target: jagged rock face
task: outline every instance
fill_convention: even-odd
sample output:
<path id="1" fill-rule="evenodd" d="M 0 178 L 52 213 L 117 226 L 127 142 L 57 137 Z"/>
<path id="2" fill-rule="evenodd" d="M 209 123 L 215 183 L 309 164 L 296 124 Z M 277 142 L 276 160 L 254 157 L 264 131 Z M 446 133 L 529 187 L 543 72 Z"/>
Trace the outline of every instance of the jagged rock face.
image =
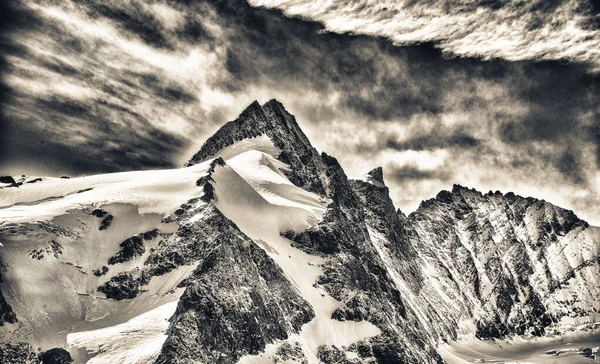
<path id="1" fill-rule="evenodd" d="M 14 324 L 18 321 L 16 315 L 12 309 L 12 308 L 6 300 L 2 294 L 1 290 L 0 292 L 0 326 L 3 326 L 6 322 Z M 0 283 L 2 280 L 2 278 L 0 274 Z"/>
<path id="2" fill-rule="evenodd" d="M 30 345 L 26 343 L 17 343 L 15 344 L 0 344 L 0 363 L 23 364 L 38 364 L 39 362 L 34 348 Z"/>
<path id="3" fill-rule="evenodd" d="M 300 295 L 269 256 L 249 238 L 242 233 L 212 205 L 202 205 L 201 210 L 191 212 L 204 216 L 200 222 L 184 223 L 190 239 L 196 242 L 194 252 L 202 257 L 201 263 L 191 276 L 183 282 L 187 289 L 180 300 L 168 332 L 169 336 L 156 363 L 184 363 L 193 362 L 234 363 L 241 357 L 249 354 L 254 355 L 263 351 L 268 343 L 287 339 L 290 334 L 298 333 L 301 327 L 314 317 L 313 309 Z"/>
<path id="4" fill-rule="evenodd" d="M 427 268 L 432 262 L 423 263 L 423 256 L 426 252 L 421 249 L 418 236 L 413 225 L 403 213 L 396 212 L 389 195 L 389 190 L 385 185 L 380 170 L 376 169 L 368 174 L 365 180 L 357 180 L 351 181 L 352 190 L 356 193 L 364 210 L 365 217 L 364 222 L 367 227 L 370 241 L 384 265 L 394 285 L 402 295 L 405 305 L 417 321 L 421 331 L 428 333 L 417 335 L 423 340 L 433 343 L 449 338 L 455 338 L 457 329 L 458 319 L 445 312 L 438 312 L 437 307 L 448 307 L 448 311 L 453 313 L 460 308 L 464 311 L 465 307 L 460 305 L 463 301 L 460 295 L 460 290 L 456 285 L 442 287 L 445 293 L 442 297 L 438 291 L 439 287 L 436 281 L 439 277 L 430 279 Z M 355 305 L 364 309 L 370 307 L 368 302 L 362 302 L 356 301 Z M 442 263 L 433 258 L 433 263 L 443 267 Z"/>
<path id="5" fill-rule="evenodd" d="M 349 182 L 341 167 L 333 157 L 323 154 L 322 158 L 327 167 L 326 172 L 333 202 L 319 224 L 299 234 L 290 235 L 296 246 L 308 252 L 325 255 L 324 273 L 317 283 L 322 286 L 335 298 L 345 303 L 331 315 L 336 320 L 369 321 L 381 329 L 383 334 L 358 343 L 362 357 L 358 362 L 373 360 L 380 363 L 434 363 L 442 360 L 435 351 L 435 343 L 424 335 L 424 329 L 411 307 L 407 306 L 404 295 L 400 292 L 371 237 L 367 223 L 370 211 L 362 204 L 358 194 L 353 188 L 356 182 Z M 343 354 L 334 348 L 323 347 L 319 354 L 322 362 L 347 362 Z M 370 205 L 393 214 L 388 218 L 399 221 L 390 200 L 379 206 L 379 199 Z M 402 239 L 397 237 L 398 251 L 402 250 Z M 401 235 L 399 223 L 393 233 Z M 402 254 L 411 255 L 415 252 L 406 250 Z M 377 178 L 383 184 L 383 179 L 380 174 Z"/>
<path id="6" fill-rule="evenodd" d="M 599 305 L 597 283 L 599 245 L 597 231 L 571 212 L 532 198 L 524 198 L 511 194 L 489 193 L 485 195 L 456 185 L 452 192 L 442 191 L 435 199 L 424 201 L 416 212 L 407 217 L 399 211 L 396 215 L 381 175 L 377 169 L 368 174 L 365 181 L 352 181 L 352 188 L 360 198 L 371 238 L 395 283 L 410 307 L 414 310 L 432 339 L 455 338 L 460 321 L 473 319 L 476 326 L 476 335 L 481 338 L 498 337 L 513 333 L 544 334 L 544 328 L 565 315 L 582 316 L 592 314 Z M 369 307 L 368 303 L 360 303 L 359 307 Z M 575 298 L 571 302 L 562 297 Z M 578 248 L 567 248 L 575 243 Z"/>
<path id="7" fill-rule="evenodd" d="M 308 139 L 299 127 L 294 116 L 287 112 L 283 106 L 276 100 L 271 100 L 262 106 L 256 101 L 243 111 L 237 119 L 226 124 L 204 143 L 199 152 L 195 154 L 186 165 L 194 165 L 210 157 L 215 156 L 218 152 L 240 140 L 266 135 L 281 152 L 276 158 L 290 166 L 289 170 L 284 171 L 291 182 L 300 187 L 312 192 L 322 195 L 326 195 L 327 189 L 322 173 L 323 167 L 317 151 L 313 148 Z"/>
<path id="8" fill-rule="evenodd" d="M 443 191 L 434 199 L 426 201 L 405 222 L 415 230 L 411 240 L 426 262 L 435 267 L 435 276 L 444 278 L 445 284 L 453 290 L 459 306 L 465 310 L 445 309 L 440 305 L 434 306 L 439 315 L 458 320 L 473 317 L 477 326 L 476 336 L 484 338 L 527 333 L 542 335 L 546 327 L 564 316 L 584 316 L 593 313 L 600 304 L 598 293 L 598 262 L 599 246 L 597 231 L 581 220 L 572 212 L 532 198 L 523 198 L 510 193 L 503 196 L 500 192 L 484 194 L 456 185 L 451 192 Z M 463 312 L 458 317 L 451 312 Z"/>

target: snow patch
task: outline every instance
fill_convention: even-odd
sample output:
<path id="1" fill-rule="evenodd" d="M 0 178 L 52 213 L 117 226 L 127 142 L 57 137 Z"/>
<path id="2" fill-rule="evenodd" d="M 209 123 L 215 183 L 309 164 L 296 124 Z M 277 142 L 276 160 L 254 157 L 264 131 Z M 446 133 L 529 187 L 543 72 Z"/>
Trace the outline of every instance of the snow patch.
<path id="1" fill-rule="evenodd" d="M 80 348 L 84 348 L 91 354 L 96 354 L 86 363 L 91 364 L 110 364 L 115 363 L 132 364 L 153 363 L 167 337 L 165 333 L 169 325 L 168 319 L 174 314 L 178 302 L 169 302 L 121 324 L 101 329 L 67 334 L 67 341 L 69 345 Z"/>
<path id="2" fill-rule="evenodd" d="M 236 142 L 233 144 L 222 149 L 209 158 L 210 159 L 219 156 L 226 161 L 246 152 L 251 151 L 261 152 L 273 157 L 277 157 L 281 153 L 280 149 L 274 146 L 271 140 L 267 135 L 264 134 L 257 137 L 244 139 Z"/>

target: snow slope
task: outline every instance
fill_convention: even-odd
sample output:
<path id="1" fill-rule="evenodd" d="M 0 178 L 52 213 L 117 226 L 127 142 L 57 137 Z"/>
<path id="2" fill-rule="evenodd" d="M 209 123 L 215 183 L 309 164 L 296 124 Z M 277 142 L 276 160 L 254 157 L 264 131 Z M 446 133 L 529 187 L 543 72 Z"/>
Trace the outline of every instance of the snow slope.
<path id="1" fill-rule="evenodd" d="M 141 171 L 104 174 L 68 179 L 43 177 L 42 181 L 31 184 L 24 184 L 18 187 L 0 189 L 0 220 L 3 224 L 10 223 L 20 223 L 44 220 L 48 221 L 57 216 L 62 215 L 73 209 L 79 209 L 83 207 L 104 205 L 114 203 L 123 203 L 136 205 L 140 214 L 156 213 L 164 216 L 168 215 L 182 203 L 198 195 L 198 189 L 194 182 L 206 174 L 209 162 L 186 168 L 163 170 Z"/>
<path id="2" fill-rule="evenodd" d="M 0 190 L 0 255 L 4 268 L 1 274 L 0 289 L 17 316 L 18 322 L 0 327 L 0 342 L 25 342 L 48 349 L 57 346 L 67 346 L 66 337 L 68 333 L 109 327 L 120 324 L 160 306 L 177 301 L 183 290 L 175 287 L 194 270 L 195 265 L 182 267 L 152 280 L 135 299 L 119 301 L 108 299 L 96 289 L 119 273 L 142 268 L 150 251 L 161 244 L 176 227 L 174 223 L 162 222 L 163 217 L 171 215 L 182 204 L 202 193 L 196 183 L 197 179 L 206 175 L 209 162 L 186 168 L 167 170 L 115 173 L 69 179 L 43 178 L 38 182 Z M 146 252 L 137 259 L 112 266 L 106 262 L 122 248 L 118 245 L 131 236 L 157 229 L 163 234 L 144 241 Z M 90 214 L 93 209 L 102 209 L 113 218 L 112 224 L 103 230 L 98 229 L 102 219 Z M 93 272 L 109 265 L 107 274 L 98 276 Z M 144 323 L 138 328 L 144 338 L 146 329 Z M 115 353 L 127 349 L 116 345 Z M 78 341 L 80 347 L 91 341 L 85 341 Z M 57 251 L 49 250 L 53 246 L 59 246 Z M 109 339 L 103 346 L 112 346 Z M 159 344 L 153 348 L 157 353 L 160 348 Z"/>
<path id="3" fill-rule="evenodd" d="M 160 348 L 168 336 L 164 333 L 168 327 L 168 319 L 174 314 L 177 302 L 170 302 L 142 314 L 124 323 L 96 330 L 72 333 L 67 336 L 68 345 L 84 348 L 96 354 L 86 363 L 90 364 L 119 363 L 125 364 L 151 363 L 155 360 Z"/>
<path id="4" fill-rule="evenodd" d="M 358 322 L 332 320 L 331 315 L 342 304 L 320 289 L 313 287 L 322 273 L 321 267 L 322 258 L 308 254 L 292 246 L 290 241 L 279 235 L 286 230 L 303 231 L 317 222 L 325 210 L 325 202 L 318 196 L 294 186 L 278 172 L 277 167 L 282 164 L 269 155 L 256 151 L 247 151 L 227 161 L 229 168 L 217 169 L 213 176 L 215 181 L 216 199 L 215 205 L 228 218 L 263 248 L 279 265 L 309 303 L 313 306 L 316 316 L 312 321 L 304 326 L 298 339 L 304 348 L 304 353 L 311 363 L 317 361 L 316 357 L 319 345 L 347 346 L 364 338 L 377 335 L 381 332 L 377 327 L 365 321 Z M 251 359 L 246 357 L 242 362 Z"/>

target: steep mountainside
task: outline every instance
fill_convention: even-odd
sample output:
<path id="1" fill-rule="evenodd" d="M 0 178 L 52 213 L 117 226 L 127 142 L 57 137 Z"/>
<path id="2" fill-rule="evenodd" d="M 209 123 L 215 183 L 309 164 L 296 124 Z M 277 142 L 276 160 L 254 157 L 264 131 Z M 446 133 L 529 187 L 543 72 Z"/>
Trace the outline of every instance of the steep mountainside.
<path id="1" fill-rule="evenodd" d="M 544 334 L 544 327 L 566 316 L 584 316 L 593 314 L 600 308 L 599 271 L 600 245 L 598 228 L 591 227 L 572 212 L 532 198 L 523 198 L 510 193 L 503 195 L 498 192 L 484 194 L 455 185 L 452 192 L 442 191 L 435 199 L 423 202 L 420 208 L 408 218 L 422 240 L 421 249 L 437 255 L 436 260 L 444 262 L 463 292 L 472 294 L 478 301 L 472 310 L 476 319 L 478 337 L 498 337 L 512 332 L 520 334 L 530 330 L 534 334 Z M 470 267 L 469 274 L 464 274 L 464 267 Z"/>
<path id="2" fill-rule="evenodd" d="M 337 363 L 443 363 L 439 348 L 444 342 L 470 337 L 489 338 L 545 336 L 564 326 L 598 321 L 600 302 L 600 232 L 568 211 L 539 200 L 496 192 L 485 194 L 459 186 L 441 192 L 408 216 L 394 208 L 381 168 L 372 169 L 363 179 L 350 180 L 334 157 L 316 152 L 290 113 L 275 99 L 262 106 L 256 102 L 209 138 L 183 169 L 159 171 L 128 172 L 69 179 L 21 179 L 0 189 L 0 261 L 0 357 L 25 362 L 46 362 L 49 355 L 71 355 L 77 363 L 270 363 L 274 362 Z"/>

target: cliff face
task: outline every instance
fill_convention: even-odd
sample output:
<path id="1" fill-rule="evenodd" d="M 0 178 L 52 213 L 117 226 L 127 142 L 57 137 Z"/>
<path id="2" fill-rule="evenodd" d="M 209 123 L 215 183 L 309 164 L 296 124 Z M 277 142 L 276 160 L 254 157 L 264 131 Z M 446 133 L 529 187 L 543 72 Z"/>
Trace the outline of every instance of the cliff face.
<path id="1" fill-rule="evenodd" d="M 454 286 L 464 297 L 464 306 L 476 323 L 476 335 L 483 338 L 530 332 L 536 335 L 543 335 L 546 327 L 564 316 L 585 316 L 595 313 L 599 307 L 598 272 L 598 260 L 600 252 L 598 229 L 581 220 L 572 212 L 533 198 L 525 198 L 509 193 L 504 195 L 498 192 L 485 194 L 455 185 L 452 191 L 441 191 L 435 199 L 423 202 L 417 211 L 408 217 L 407 222 L 415 231 L 413 244 L 422 252 L 421 256 L 435 267 L 434 277 L 446 277 L 446 284 Z"/>
<path id="2" fill-rule="evenodd" d="M 279 266 L 254 242 L 240 231 L 213 206 L 203 205 L 197 210 L 189 210 L 188 217 L 202 215 L 202 219 L 194 222 L 183 222 L 184 234 L 180 234 L 181 238 L 196 241 L 194 251 L 199 252 L 200 263 L 190 276 L 180 284 L 185 287 L 167 333 L 168 337 L 156 362 L 161 363 L 215 362 L 224 363 L 236 363 L 241 356 L 259 354 L 268 344 L 278 340 L 287 340 L 290 335 L 298 333 L 303 325 L 314 317 L 313 309 L 301 296 L 285 276 Z"/>
<path id="3" fill-rule="evenodd" d="M 77 347 L 95 355 L 95 360 L 170 363 L 300 362 L 351 363 L 441 363 L 436 349 L 440 343 L 471 333 L 482 339 L 517 334 L 545 335 L 561 318 L 592 316 L 600 306 L 600 232 L 568 211 L 539 200 L 498 193 L 484 194 L 459 186 L 422 203 L 418 210 L 407 216 L 394 207 L 380 167 L 358 180 L 349 180 L 336 158 L 315 151 L 293 117 L 274 99 L 262 106 L 254 102 L 235 120 L 224 125 L 181 170 L 126 173 L 51 181 L 45 178 L 38 183 L 3 190 L 15 205 L 1 207 L 6 223 L 0 226 L 2 273 L 0 284 L 0 340 L 11 347 L 69 347 L 76 361 L 85 361 Z M 9 355 L 32 356 L 28 350 L 12 350 Z"/>

